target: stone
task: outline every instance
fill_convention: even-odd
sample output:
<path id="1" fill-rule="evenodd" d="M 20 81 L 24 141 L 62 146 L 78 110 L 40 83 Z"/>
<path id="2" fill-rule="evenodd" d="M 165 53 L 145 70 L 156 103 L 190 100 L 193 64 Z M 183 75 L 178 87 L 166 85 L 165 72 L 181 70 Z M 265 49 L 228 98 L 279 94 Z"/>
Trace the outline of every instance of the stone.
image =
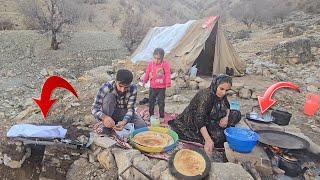
<path id="1" fill-rule="evenodd" d="M 26 148 L 25 154 L 23 156 L 20 160 L 14 160 L 6 154 L 4 154 L 3 159 L 3 163 L 4 165 L 9 167 L 13 169 L 21 168 L 21 167 L 25 160 L 31 156 L 31 150 L 30 148 Z"/>
<path id="2" fill-rule="evenodd" d="M 241 165 L 228 162 L 229 163 L 212 163 L 211 169 L 208 180 L 224 180 L 228 179 L 247 180 L 253 180 L 253 177 L 246 171 L 245 171 Z"/>
<path id="3" fill-rule="evenodd" d="M 172 83 L 171 87 L 167 88 L 166 91 L 166 96 L 169 97 L 173 96 L 174 95 L 179 93 L 178 87 L 174 84 L 176 83 Z"/>
<path id="4" fill-rule="evenodd" d="M 253 152 L 247 153 L 240 153 L 235 151 L 230 148 L 227 142 L 224 143 L 225 153 L 227 158 L 229 162 L 235 163 L 240 162 L 242 163 L 248 161 L 252 163 L 256 168 L 258 172 L 267 176 L 272 174 L 272 171 L 271 162 L 266 153 L 262 147 L 258 145 L 256 145 L 252 151 Z"/>
<path id="5" fill-rule="evenodd" d="M 85 115 L 83 121 L 85 125 L 90 125 L 95 123 L 96 121 L 97 123 L 96 119 L 92 116 L 94 115 L 89 114 L 91 115 Z"/>
<path id="6" fill-rule="evenodd" d="M 48 74 L 47 70 L 46 69 L 42 69 L 40 72 L 41 75 L 43 76 L 47 76 Z"/>
<path id="7" fill-rule="evenodd" d="M 76 107 L 80 106 L 80 103 L 74 102 L 72 104 L 71 102 L 71 107 Z"/>
<path id="8" fill-rule="evenodd" d="M 171 79 L 174 80 L 178 77 L 178 73 L 175 72 L 171 74 Z"/>
<path id="9" fill-rule="evenodd" d="M 94 138 L 93 143 L 94 144 L 101 147 L 105 148 L 109 148 L 116 144 L 116 141 L 115 141 L 110 138 L 106 136 L 101 136 L 97 134 L 94 134 Z"/>
<path id="10" fill-rule="evenodd" d="M 175 102 L 187 102 L 190 100 L 182 95 L 175 95 L 171 97 L 174 99 L 171 99 Z"/>
<path id="11" fill-rule="evenodd" d="M 165 170 L 167 168 L 168 164 L 166 161 L 162 160 L 161 160 L 153 166 L 151 170 L 151 177 L 154 179 L 159 179 L 161 175 Z"/>
<path id="12" fill-rule="evenodd" d="M 113 155 L 110 150 L 105 150 L 103 151 L 99 154 L 98 154 L 97 158 L 99 162 L 106 170 L 110 170 L 111 169 L 115 166 L 116 166 L 114 157 L 113 156 Z"/>
<path id="13" fill-rule="evenodd" d="M 297 58 L 298 63 L 304 63 L 312 61 L 314 58 L 311 52 L 311 48 L 310 39 L 306 38 L 300 38 L 298 39 L 292 40 L 280 42 L 280 43 L 272 48 L 271 53 L 271 58 L 275 63 L 282 64 L 288 63 L 289 59 L 292 58 Z"/>
<path id="14" fill-rule="evenodd" d="M 4 154 L 3 161 L 4 165 L 14 169 L 19 168 L 23 165 L 22 164 L 21 162 L 16 160 L 12 160 L 11 157 L 7 156 L 7 154 Z"/>
<path id="15" fill-rule="evenodd" d="M 320 134 L 320 128 L 317 126 L 313 125 L 309 126 L 312 128 L 312 132 L 313 131 Z"/>
<path id="16" fill-rule="evenodd" d="M 300 60 L 299 57 L 290 57 L 289 59 L 288 57 L 288 62 L 290 65 L 294 65 L 298 64 Z"/>
<path id="17" fill-rule="evenodd" d="M 258 95 L 257 92 L 252 92 L 251 98 L 254 99 L 258 99 Z"/>
<path id="18" fill-rule="evenodd" d="M 0 119 L 6 118 L 5 117 L 5 113 L 4 112 L 0 112 Z"/>
<path id="19" fill-rule="evenodd" d="M 308 85 L 307 87 L 307 91 L 312 92 L 318 92 L 318 87 L 317 87 L 313 85 Z"/>
<path id="20" fill-rule="evenodd" d="M 78 137 L 77 138 L 77 139 L 80 143 L 85 144 L 87 144 L 89 138 L 87 136 L 83 135 L 82 135 Z"/>
<path id="21" fill-rule="evenodd" d="M 179 88 L 184 88 L 188 87 L 184 79 L 180 78 L 176 78 L 175 83 L 176 81 L 176 86 Z"/>
<path id="22" fill-rule="evenodd" d="M 41 170 L 41 174 L 40 172 L 39 178 L 56 179 L 65 179 L 66 177 L 67 172 L 70 166 L 74 163 L 75 159 L 77 159 L 80 157 L 76 156 L 77 157 L 70 155 L 75 152 L 79 153 L 85 150 L 75 149 L 59 146 L 46 146 L 45 149 L 41 165 L 42 165 Z M 84 165 L 86 164 L 81 164 Z M 82 172 L 77 172 L 80 173 Z"/>
<path id="23" fill-rule="evenodd" d="M 190 81 L 189 86 L 191 90 L 197 90 L 199 87 L 197 82 L 195 81 Z"/>
<path id="24" fill-rule="evenodd" d="M 125 150 L 117 148 L 113 148 L 115 149 L 112 149 L 112 154 L 114 155 L 115 159 L 118 169 L 118 175 L 123 172 L 126 168 L 130 166 L 133 159 L 134 158 L 137 156 L 141 155 L 140 151 L 133 149 Z M 128 170 L 123 174 L 125 178 L 129 179 L 133 179 L 133 175 L 131 171 Z"/>
<path id="25" fill-rule="evenodd" d="M 211 83 L 210 81 L 203 81 L 198 84 L 200 90 L 201 89 L 206 89 L 210 87 Z"/>
<path id="26" fill-rule="evenodd" d="M 205 81 L 203 78 L 197 76 L 194 80 L 195 81 L 198 83 Z"/>
<path id="27" fill-rule="evenodd" d="M 166 170 L 162 172 L 160 177 L 159 180 L 176 180 L 178 179 L 171 175 L 171 174 L 168 168 Z"/>
<path id="28" fill-rule="evenodd" d="M 271 76 L 271 72 L 267 69 L 263 69 L 262 71 L 262 75 L 265 77 L 270 77 Z"/>
<path id="29" fill-rule="evenodd" d="M 94 157 L 93 153 L 89 153 L 88 156 L 88 158 L 90 163 L 94 163 L 95 161 L 95 155 Z"/>
<path id="30" fill-rule="evenodd" d="M 281 72 L 277 72 L 276 74 L 276 78 L 280 81 L 284 81 L 288 79 L 287 75 L 286 74 Z"/>
<path id="31" fill-rule="evenodd" d="M 247 88 L 243 88 L 241 89 L 240 89 L 239 93 L 239 97 L 246 99 L 247 99 L 251 98 L 251 90 Z"/>
<path id="32" fill-rule="evenodd" d="M 285 174 L 285 171 L 277 167 L 273 167 L 272 171 L 273 169 L 273 173 L 278 174 L 276 175 L 281 175 Z"/>
<path id="33" fill-rule="evenodd" d="M 150 176 L 151 174 L 151 168 L 153 167 L 153 163 L 144 155 L 139 155 L 133 158 L 133 165 L 137 168 Z M 148 179 L 145 176 L 135 169 L 132 169 L 133 179 Z"/>
<path id="34" fill-rule="evenodd" d="M 63 179 L 73 180 L 86 179 L 86 180 L 91 179 L 97 179 L 101 180 L 106 179 L 117 179 L 116 167 L 114 167 L 111 170 L 107 171 L 103 168 L 100 168 L 98 163 L 98 166 L 94 164 L 89 163 L 86 158 L 78 158 L 80 159 L 74 161 L 70 166 L 70 167 L 67 172 L 65 177 Z"/>
<path id="35" fill-rule="evenodd" d="M 232 84 L 232 89 L 236 91 L 238 91 L 244 87 L 244 83 L 234 82 Z"/>

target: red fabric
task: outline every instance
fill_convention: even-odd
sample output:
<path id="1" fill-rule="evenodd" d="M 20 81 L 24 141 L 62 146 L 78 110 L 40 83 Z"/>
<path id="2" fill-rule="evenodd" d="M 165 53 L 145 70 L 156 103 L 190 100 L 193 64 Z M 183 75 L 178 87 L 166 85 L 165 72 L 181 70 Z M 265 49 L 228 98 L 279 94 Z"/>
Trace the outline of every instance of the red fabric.
<path id="1" fill-rule="evenodd" d="M 212 25 L 214 21 L 219 17 L 217 16 L 212 16 L 208 17 L 206 21 L 202 26 L 202 28 L 207 28 Z"/>
<path id="2" fill-rule="evenodd" d="M 153 88 L 166 88 L 171 86 L 171 78 L 170 67 L 169 63 L 165 60 L 162 61 L 162 63 L 158 64 L 153 61 L 155 60 L 151 60 L 147 67 L 143 81 L 145 83 L 147 83 L 150 79 L 150 87 Z M 159 75 L 158 72 L 161 71 L 162 68 L 163 72 L 164 70 L 163 75 Z"/>
<path id="3" fill-rule="evenodd" d="M 149 121 L 149 116 L 150 118 L 148 107 L 146 106 L 140 106 L 137 108 L 137 112 L 145 121 Z M 165 111 L 164 121 L 166 124 L 170 121 L 176 118 L 178 114 L 172 113 L 166 113 Z M 155 112 L 155 116 L 159 117 L 159 112 Z"/>

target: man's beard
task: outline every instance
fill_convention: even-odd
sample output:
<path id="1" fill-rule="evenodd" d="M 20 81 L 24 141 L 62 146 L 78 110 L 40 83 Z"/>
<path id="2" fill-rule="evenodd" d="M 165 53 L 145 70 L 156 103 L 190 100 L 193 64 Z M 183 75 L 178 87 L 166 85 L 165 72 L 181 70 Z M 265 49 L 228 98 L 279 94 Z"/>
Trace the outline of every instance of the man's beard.
<path id="1" fill-rule="evenodd" d="M 116 90 L 116 91 L 119 96 L 124 96 L 125 95 L 127 91 L 122 92 L 118 91 L 117 87 Z"/>

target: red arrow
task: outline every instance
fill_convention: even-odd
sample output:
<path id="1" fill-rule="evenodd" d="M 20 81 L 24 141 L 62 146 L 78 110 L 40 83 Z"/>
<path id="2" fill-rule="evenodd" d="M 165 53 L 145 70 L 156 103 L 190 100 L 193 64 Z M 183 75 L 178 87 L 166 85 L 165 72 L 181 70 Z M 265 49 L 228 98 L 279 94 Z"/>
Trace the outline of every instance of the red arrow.
<path id="1" fill-rule="evenodd" d="M 266 91 L 263 96 L 258 96 L 258 100 L 261 112 L 262 113 L 263 113 L 272 106 L 276 103 L 276 100 L 271 99 L 272 96 L 274 92 L 281 88 L 290 88 L 295 90 L 299 92 L 300 92 L 300 90 L 298 86 L 290 82 L 277 82 L 269 87 Z"/>
<path id="2" fill-rule="evenodd" d="M 72 86 L 64 79 L 58 76 L 50 76 L 45 82 L 42 88 L 41 97 L 37 98 L 32 97 L 35 102 L 39 107 L 40 108 L 43 115 L 44 120 L 45 120 L 48 112 L 53 104 L 56 102 L 57 98 L 53 99 L 50 99 L 51 97 L 52 92 L 57 88 L 63 88 L 69 91 L 75 96 L 78 98 L 78 96 L 76 92 Z"/>

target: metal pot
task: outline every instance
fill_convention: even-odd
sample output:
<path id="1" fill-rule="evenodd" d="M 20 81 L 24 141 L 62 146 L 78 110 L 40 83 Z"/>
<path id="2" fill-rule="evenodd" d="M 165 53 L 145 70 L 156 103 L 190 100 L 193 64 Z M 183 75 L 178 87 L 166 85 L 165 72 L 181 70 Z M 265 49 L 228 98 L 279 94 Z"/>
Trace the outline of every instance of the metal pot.
<path id="1" fill-rule="evenodd" d="M 295 158 L 285 155 L 279 155 L 279 160 L 278 164 L 279 168 L 285 171 L 285 175 L 292 177 L 296 177 L 300 175 L 300 174 L 304 174 L 305 172 L 308 168 L 306 167 L 302 168 L 301 166 L 301 162 L 300 162 Z"/>

